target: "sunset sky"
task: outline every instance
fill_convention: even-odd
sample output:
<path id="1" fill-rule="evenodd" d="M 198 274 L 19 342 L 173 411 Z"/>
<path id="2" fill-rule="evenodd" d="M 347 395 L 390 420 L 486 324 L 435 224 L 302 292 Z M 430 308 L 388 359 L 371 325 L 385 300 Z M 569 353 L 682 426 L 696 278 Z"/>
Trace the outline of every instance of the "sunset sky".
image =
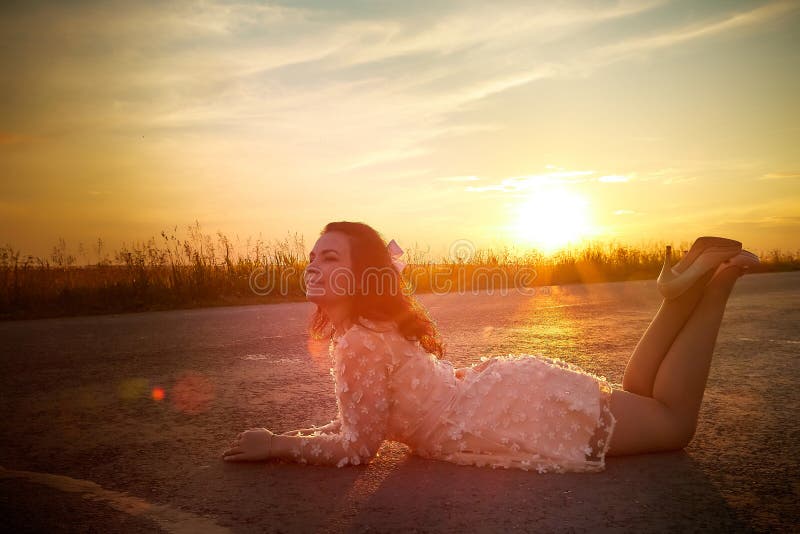
<path id="1" fill-rule="evenodd" d="M 800 1 L 441 2 L 433 0 L 318 2 L 19 2 L 0 6 L 0 242 L 35 255 L 47 255 L 60 236 L 72 248 L 104 238 L 110 249 L 199 221 L 205 232 L 270 239 L 301 232 L 310 248 L 326 221 L 363 220 L 406 247 L 416 243 L 442 252 L 455 240 L 468 239 L 480 246 L 534 246 L 548 250 L 583 239 L 615 240 L 632 244 L 663 240 L 678 243 L 704 234 L 737 238 L 751 251 L 800 248 Z"/>

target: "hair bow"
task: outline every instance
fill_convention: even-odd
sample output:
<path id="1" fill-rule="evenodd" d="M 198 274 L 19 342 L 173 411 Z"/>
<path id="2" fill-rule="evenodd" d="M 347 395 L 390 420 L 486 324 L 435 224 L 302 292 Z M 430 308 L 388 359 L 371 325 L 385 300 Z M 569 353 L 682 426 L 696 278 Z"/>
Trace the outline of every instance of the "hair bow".
<path id="1" fill-rule="evenodd" d="M 393 264 L 398 273 L 402 273 L 403 270 L 406 265 L 407 264 L 398 258 L 405 252 L 399 246 L 393 238 L 386 247 L 392 259 Z"/>

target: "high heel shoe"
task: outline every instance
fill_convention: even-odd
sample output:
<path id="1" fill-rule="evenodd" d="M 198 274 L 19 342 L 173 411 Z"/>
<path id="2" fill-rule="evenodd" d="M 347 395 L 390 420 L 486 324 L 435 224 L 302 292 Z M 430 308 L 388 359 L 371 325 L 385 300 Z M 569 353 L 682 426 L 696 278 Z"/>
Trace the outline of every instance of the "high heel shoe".
<path id="1" fill-rule="evenodd" d="M 668 299 L 676 298 L 689 289 L 697 280 L 711 269 L 719 266 L 722 262 L 740 253 L 740 245 L 716 246 L 712 245 L 704 248 L 699 254 L 695 254 L 691 262 L 684 264 L 684 271 L 678 272 L 671 264 L 671 246 L 666 247 L 665 260 L 657 281 L 657 286 L 662 295 Z"/>
<path id="2" fill-rule="evenodd" d="M 753 267 L 761 263 L 758 256 L 751 252 L 746 250 L 741 250 L 738 254 L 720 264 L 717 268 L 709 283 L 715 279 L 720 273 L 726 269 L 734 266 L 738 266 L 742 268 L 742 274 L 746 273 Z"/>
<path id="3" fill-rule="evenodd" d="M 684 272 L 704 250 L 713 247 L 734 247 L 741 251 L 742 246 L 741 242 L 736 240 L 714 236 L 701 236 L 694 241 L 690 249 L 672 268 L 677 274 Z"/>

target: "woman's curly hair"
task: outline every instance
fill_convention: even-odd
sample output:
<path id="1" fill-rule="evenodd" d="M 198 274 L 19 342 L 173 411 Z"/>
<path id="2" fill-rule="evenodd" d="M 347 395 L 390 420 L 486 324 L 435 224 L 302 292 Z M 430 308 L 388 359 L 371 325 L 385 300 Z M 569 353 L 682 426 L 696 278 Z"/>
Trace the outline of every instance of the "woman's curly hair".
<path id="1" fill-rule="evenodd" d="M 405 280 L 395 269 L 386 243 L 379 233 L 367 224 L 356 222 L 340 221 L 328 223 L 319 235 L 334 231 L 347 235 L 350 245 L 353 271 L 354 293 L 349 319 L 353 322 L 369 328 L 358 321 L 359 316 L 374 321 L 393 321 L 397 324 L 399 331 L 406 339 L 419 341 L 420 345 L 428 352 L 442 358 L 444 354 L 444 348 L 434 321 L 430 318 L 426 309 L 411 295 Z M 331 320 L 317 304 L 317 308 L 311 318 L 309 330 L 315 340 L 333 336 L 333 331 L 326 332 Z"/>

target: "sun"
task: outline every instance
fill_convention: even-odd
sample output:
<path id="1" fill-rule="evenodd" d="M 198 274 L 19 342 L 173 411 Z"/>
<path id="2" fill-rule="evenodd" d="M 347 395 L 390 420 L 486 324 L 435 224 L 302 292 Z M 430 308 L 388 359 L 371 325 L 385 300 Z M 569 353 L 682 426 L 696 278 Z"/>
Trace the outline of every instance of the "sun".
<path id="1" fill-rule="evenodd" d="M 529 197 L 520 204 L 513 230 L 518 241 L 531 245 L 549 254 L 569 244 L 586 237 L 591 231 L 588 199 L 578 194 L 562 189 L 555 188 L 532 191 Z"/>

